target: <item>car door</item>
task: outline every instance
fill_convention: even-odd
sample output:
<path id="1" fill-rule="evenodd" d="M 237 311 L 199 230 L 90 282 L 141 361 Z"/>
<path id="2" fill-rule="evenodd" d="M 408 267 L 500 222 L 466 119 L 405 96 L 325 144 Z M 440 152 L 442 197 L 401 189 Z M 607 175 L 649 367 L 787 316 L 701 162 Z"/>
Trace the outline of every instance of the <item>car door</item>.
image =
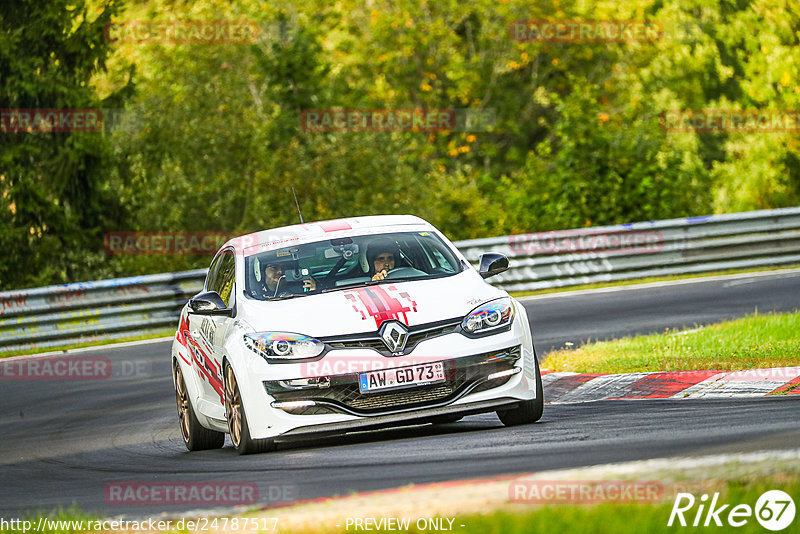
<path id="1" fill-rule="evenodd" d="M 191 347 L 201 385 L 201 394 L 202 398 L 217 405 L 221 403 L 224 395 L 220 348 L 224 342 L 224 333 L 226 322 L 229 318 L 225 316 L 212 316 L 189 313 L 189 332 L 192 339 Z M 209 291 L 216 291 L 221 297 L 227 306 L 230 307 L 233 291 L 235 264 L 235 257 L 232 250 L 228 249 L 219 253 L 210 266 L 205 289 Z"/>
<path id="2" fill-rule="evenodd" d="M 221 391 L 223 383 L 223 374 L 222 363 L 224 355 L 224 346 L 235 318 L 223 315 L 206 316 L 208 321 L 201 327 L 205 329 L 205 337 L 212 348 L 211 357 L 211 366 L 217 373 Z M 233 250 L 224 250 L 221 258 L 219 267 L 214 280 L 214 284 L 211 289 L 219 294 L 226 307 L 230 308 L 235 306 L 235 255 Z"/>

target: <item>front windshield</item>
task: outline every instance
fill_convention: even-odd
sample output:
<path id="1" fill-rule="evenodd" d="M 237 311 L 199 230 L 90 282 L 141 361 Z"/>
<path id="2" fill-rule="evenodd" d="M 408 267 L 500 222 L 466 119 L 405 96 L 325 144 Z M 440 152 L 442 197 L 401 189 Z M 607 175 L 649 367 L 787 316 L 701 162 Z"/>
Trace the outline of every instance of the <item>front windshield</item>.
<path id="1" fill-rule="evenodd" d="M 290 298 L 350 287 L 408 280 L 416 280 L 450 276 L 461 271 L 461 264 L 444 242 L 431 231 L 389 233 L 333 239 L 288 247 L 256 254 L 245 258 L 245 292 L 248 297 L 263 300 Z"/>

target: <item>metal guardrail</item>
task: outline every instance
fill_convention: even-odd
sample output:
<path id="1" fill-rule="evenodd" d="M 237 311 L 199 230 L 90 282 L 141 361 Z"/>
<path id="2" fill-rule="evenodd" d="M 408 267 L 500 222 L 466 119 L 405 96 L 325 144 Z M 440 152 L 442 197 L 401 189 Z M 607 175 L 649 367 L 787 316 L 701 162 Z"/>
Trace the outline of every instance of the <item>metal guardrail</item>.
<path id="1" fill-rule="evenodd" d="M 60 285 L 0 293 L 0 351 L 51 347 L 67 344 L 88 342 L 156 332 L 176 327 L 180 309 L 188 299 L 202 289 L 206 269 L 191 271 Z"/>
<path id="2" fill-rule="evenodd" d="M 461 241 L 456 244 L 470 262 L 477 262 L 481 253 L 491 251 L 505 254 L 511 258 L 511 269 L 491 279 L 492 283 L 510 291 L 525 291 L 590 283 L 615 281 L 648 277 L 800 263 L 800 207 L 647 222 Z"/>
<path id="3" fill-rule="evenodd" d="M 454 243 L 471 262 L 477 263 L 481 253 L 493 251 L 505 254 L 511 259 L 511 269 L 491 279 L 493 284 L 510 291 L 521 291 L 667 275 L 800 263 L 800 211 L 800 207 L 647 222 L 461 241 Z M 60 345 L 117 338 L 166 330 L 176 326 L 180 309 L 187 299 L 201 290 L 206 269 L 63 285 L 0 293 L 0 352 L 30 348 L 42 349 Z"/>

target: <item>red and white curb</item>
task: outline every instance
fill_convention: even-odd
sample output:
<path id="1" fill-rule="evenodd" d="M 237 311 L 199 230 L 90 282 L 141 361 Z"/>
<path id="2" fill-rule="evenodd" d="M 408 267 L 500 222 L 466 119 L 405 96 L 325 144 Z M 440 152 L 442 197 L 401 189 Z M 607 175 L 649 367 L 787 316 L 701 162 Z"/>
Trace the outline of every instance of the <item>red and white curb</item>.
<path id="1" fill-rule="evenodd" d="M 774 394 L 800 395 L 800 366 L 723 372 L 719 371 L 682 371 L 616 374 L 594 373 L 582 373 L 542 371 L 545 401 L 551 403 L 575 403 L 613 399 L 658 399 L 756 397 Z"/>

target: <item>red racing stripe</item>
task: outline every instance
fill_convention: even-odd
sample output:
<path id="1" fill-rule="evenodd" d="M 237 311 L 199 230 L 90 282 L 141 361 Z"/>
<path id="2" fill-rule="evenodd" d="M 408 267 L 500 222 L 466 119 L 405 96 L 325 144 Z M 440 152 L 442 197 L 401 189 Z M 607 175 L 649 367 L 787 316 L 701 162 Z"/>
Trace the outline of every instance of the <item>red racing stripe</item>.
<path id="1" fill-rule="evenodd" d="M 373 291 L 377 298 L 381 303 L 384 308 L 384 312 L 381 316 L 381 320 L 379 324 L 376 317 L 376 326 L 379 327 L 382 322 L 386 320 L 399 320 L 408 326 L 408 319 L 406 313 L 412 310 L 411 308 L 403 306 L 401 302 L 396 298 L 390 295 L 386 291 L 382 286 L 375 286 L 367 289 Z"/>
<path id="2" fill-rule="evenodd" d="M 191 346 L 191 352 L 193 360 L 197 363 L 196 367 L 201 378 L 205 378 L 214 391 L 220 396 L 220 400 L 224 405 L 224 394 L 221 379 L 212 370 L 213 365 L 209 356 L 206 352 L 190 334 L 185 337 L 189 342 Z M 198 354 L 202 355 L 202 362 Z M 205 365 L 207 361 L 209 365 Z"/>
<path id="3" fill-rule="evenodd" d="M 349 295 L 354 294 L 374 320 L 377 329 L 385 320 L 399 320 L 408 326 L 408 321 L 407 312 L 417 309 L 405 306 L 396 298 L 392 296 L 381 286 L 372 286 L 374 287 L 355 288 Z M 350 296 L 346 295 L 347 298 L 352 300 Z M 366 318 L 362 312 L 362 318 Z M 408 300 L 412 302 L 409 296 Z M 359 310 L 354 306 L 357 312 Z"/>
<path id="4" fill-rule="evenodd" d="M 347 221 L 343 219 L 332 220 L 324 221 L 315 223 L 322 228 L 324 232 L 333 232 L 335 231 L 352 229 L 351 225 Z"/>

